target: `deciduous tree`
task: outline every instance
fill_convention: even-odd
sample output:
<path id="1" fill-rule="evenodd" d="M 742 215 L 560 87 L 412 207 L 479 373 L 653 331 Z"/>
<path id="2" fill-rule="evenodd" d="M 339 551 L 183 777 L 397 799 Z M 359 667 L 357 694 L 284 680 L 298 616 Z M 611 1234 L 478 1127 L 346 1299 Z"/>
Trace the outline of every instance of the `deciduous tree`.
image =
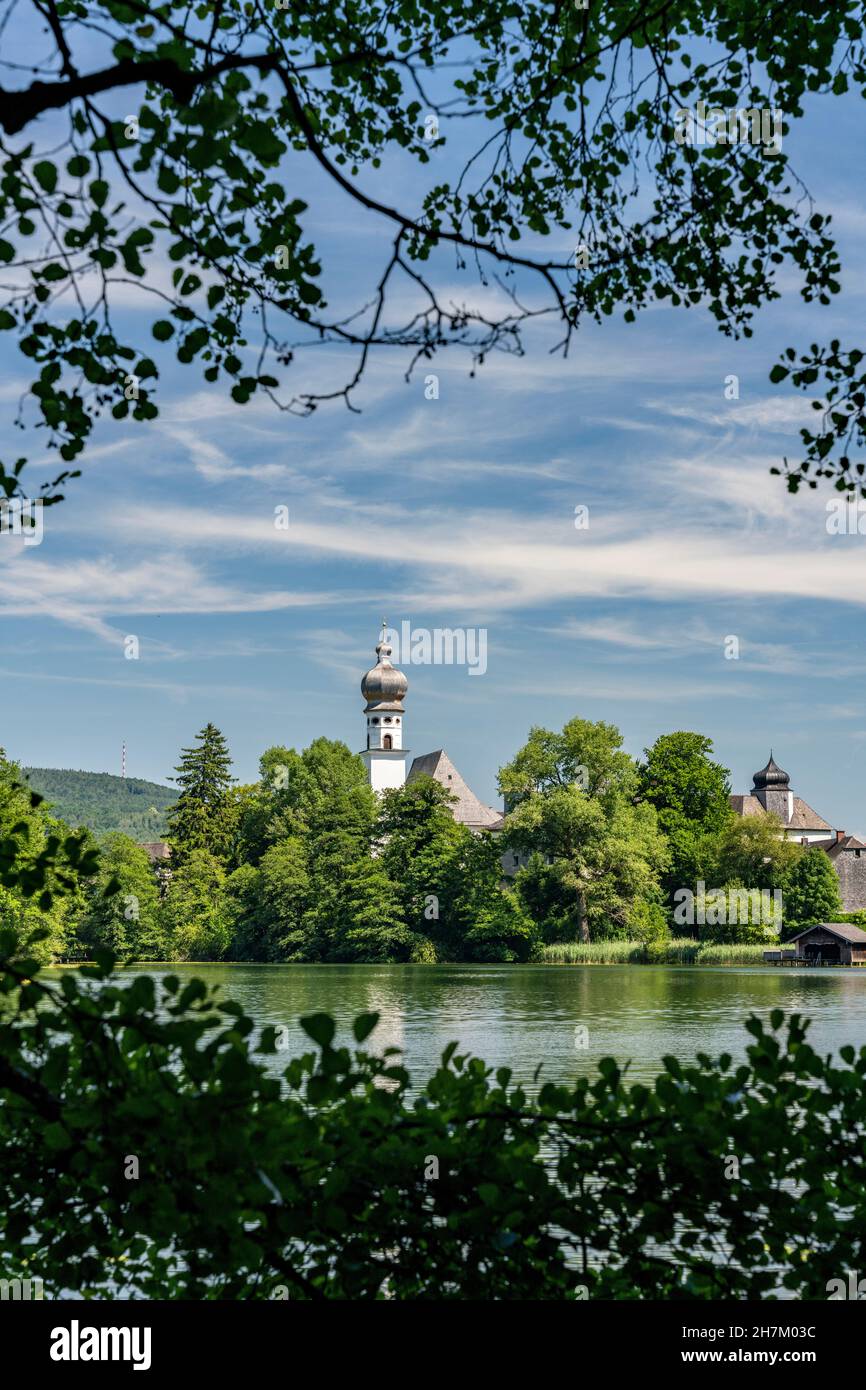
<path id="1" fill-rule="evenodd" d="M 231 913 L 226 896 L 226 875 L 218 859 L 205 849 L 196 848 L 188 851 L 179 867 L 173 870 L 167 893 L 161 905 L 160 917 L 169 951 L 173 958 L 184 960 L 218 960 L 228 952 L 231 941 Z"/>
<path id="2" fill-rule="evenodd" d="M 668 895 L 677 888 L 694 884 L 706 875 L 708 846 L 707 837 L 719 831 L 731 817 L 729 771 L 712 758 L 713 744 L 708 737 L 692 732 L 680 731 L 660 736 L 645 752 L 645 761 L 639 765 L 639 796 L 656 808 L 659 826 L 668 839 L 671 862 L 662 882 Z"/>
<path id="3" fill-rule="evenodd" d="M 786 145 L 805 102 L 864 88 L 863 15 L 852 5 L 696 5 L 693 0 L 586 5 L 508 0 L 433 0 L 426 5 L 360 0 L 349 7 L 276 5 L 227 0 L 214 11 L 169 0 L 99 0 L 85 9 L 73 0 L 32 0 L 3 31 L 9 76 L 0 92 L 3 167 L 0 252 L 9 288 L 0 321 L 33 368 L 25 418 L 44 428 L 60 469 L 43 484 L 50 501 L 75 471 L 97 416 L 147 423 L 158 415 L 158 386 L 172 359 L 194 367 L 241 406 L 262 392 L 287 413 L 306 414 L 332 398 L 352 405 L 372 353 L 402 347 L 408 369 L 446 347 L 463 349 L 475 368 L 493 351 L 521 352 L 526 326 L 550 318 L 554 345 L 565 353 L 579 324 L 621 313 L 628 322 L 649 306 L 705 307 L 726 336 L 748 336 L 757 310 L 778 296 L 782 276 L 794 282 L 805 302 L 827 304 L 840 287 L 840 264 L 827 216 L 805 195 Z M 829 471 L 844 487 L 860 483 L 851 449 L 864 443 L 863 353 L 836 343 L 787 354 L 772 375 L 827 396 L 832 410 L 804 441 L 805 459 L 787 469 L 790 487 Z M 359 226 L 370 227 L 382 252 L 353 298 L 332 291 L 325 256 L 353 260 Z M 297 356 L 322 341 L 336 345 L 337 375 L 320 386 L 294 382 Z M 118 295 L 132 284 L 154 300 L 149 335 L 117 322 Z M 333 235 L 317 247 L 313 233 L 337 196 L 349 214 L 330 223 Z M 24 460 L 9 458 L 0 487 L 18 491 Z M 450 293 L 455 271 L 472 274 L 463 293 Z"/>
<path id="4" fill-rule="evenodd" d="M 613 725 L 572 719 L 559 735 L 537 728 L 531 731 L 527 744 L 500 773 L 499 783 L 511 808 L 503 829 L 504 843 L 525 854 L 537 854 L 524 902 L 557 902 L 549 935 L 558 935 L 565 927 L 570 938 L 589 941 L 592 936 L 623 935 L 630 905 L 636 897 L 654 899 L 659 893 L 659 876 L 668 864 L 667 845 L 657 826 L 655 809 L 646 803 L 634 805 L 638 774 L 631 758 L 621 749 L 622 737 Z"/>
<path id="5" fill-rule="evenodd" d="M 804 852 L 790 873 L 783 897 L 786 928 L 793 924 L 815 922 L 832 922 L 837 920 L 842 909 L 839 880 L 834 867 L 824 850 L 818 846 L 812 846 Z"/>
<path id="6" fill-rule="evenodd" d="M 116 833 L 105 837 L 100 845 L 99 870 L 88 889 L 86 906 L 78 926 L 78 940 L 88 955 L 97 947 L 106 947 L 121 956 L 137 956 L 146 959 L 158 959 L 164 956 L 164 944 L 159 922 L 157 885 L 146 851 L 124 834 Z M 105 889 L 113 884 L 113 892 L 106 897 Z"/>

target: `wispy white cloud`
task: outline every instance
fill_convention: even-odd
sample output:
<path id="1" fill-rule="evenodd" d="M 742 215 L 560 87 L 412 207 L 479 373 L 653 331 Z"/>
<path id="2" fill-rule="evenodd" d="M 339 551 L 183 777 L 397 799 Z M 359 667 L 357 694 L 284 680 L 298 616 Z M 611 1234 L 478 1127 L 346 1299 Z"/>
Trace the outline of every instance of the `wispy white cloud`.
<path id="1" fill-rule="evenodd" d="M 112 559 L 41 560 L 31 554 L 8 556 L 0 568 L 0 614 L 9 617 L 46 617 L 87 632 L 112 645 L 120 645 L 127 632 L 106 622 L 106 614 L 155 617 L 171 614 L 247 614 L 346 603 L 346 596 L 323 591 L 297 592 L 281 589 L 251 589 L 209 578 L 200 566 L 180 555 L 167 552 L 156 558 L 143 560 L 124 566 Z"/>
<path id="2" fill-rule="evenodd" d="M 274 461 L 246 462 L 231 458 L 225 450 L 213 441 L 207 439 L 200 430 L 164 422 L 161 429 L 167 438 L 189 454 L 197 472 L 208 482 L 232 481 L 242 478 L 274 481 L 292 477 L 292 470 L 282 463 Z"/>
<path id="3" fill-rule="evenodd" d="M 794 564 L 787 536 L 767 534 L 759 545 L 738 546 L 737 525 L 720 518 L 719 524 L 696 529 L 688 520 L 647 531 L 639 512 L 633 519 L 633 534 L 595 540 L 593 531 L 575 531 L 567 515 L 520 520 L 507 512 L 479 511 L 464 515 L 442 510 L 408 513 L 399 526 L 368 521 L 360 527 L 349 517 L 294 520 L 289 532 L 275 532 L 270 516 L 231 515 L 213 510 L 176 509 L 160 513 L 146 508 L 126 511 L 112 520 L 121 535 L 159 529 L 164 542 L 187 548 L 229 545 L 240 550 L 281 547 L 294 555 L 370 562 L 423 575 L 465 597 L 501 609 L 580 598 L 596 599 L 639 594 L 642 598 L 747 597 L 811 597 L 825 591 L 846 604 L 866 605 L 866 548 L 834 540 L 816 528 L 810 544 L 802 538 Z"/>

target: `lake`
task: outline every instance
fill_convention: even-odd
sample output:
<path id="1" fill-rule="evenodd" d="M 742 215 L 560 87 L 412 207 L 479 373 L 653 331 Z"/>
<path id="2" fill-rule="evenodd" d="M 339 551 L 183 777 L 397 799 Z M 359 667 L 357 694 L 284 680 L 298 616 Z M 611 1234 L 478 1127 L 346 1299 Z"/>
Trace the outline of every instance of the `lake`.
<path id="1" fill-rule="evenodd" d="M 813 1018 L 810 1040 L 819 1053 L 836 1052 L 844 1044 L 866 1044 L 866 969 L 774 969 L 751 967 L 438 965 L 434 966 L 187 964 L 131 967 L 157 975 L 172 973 L 184 980 L 197 976 L 220 987 L 224 997 L 236 999 L 257 1024 L 283 1027 L 289 1048 L 268 1061 L 279 1070 L 288 1058 L 313 1046 L 297 1024 L 302 1015 L 327 1011 L 339 1022 L 338 1040 L 349 1042 L 348 1024 L 360 1012 L 378 1011 L 382 1017 L 368 1044 L 371 1049 L 400 1046 L 416 1084 L 433 1069 L 444 1047 L 452 1040 L 493 1066 L 509 1066 L 517 1078 L 530 1079 L 538 1064 L 543 1065 L 542 1079 L 562 1081 L 592 1070 L 605 1054 L 630 1063 L 631 1079 L 652 1079 L 664 1054 L 691 1061 L 698 1050 L 743 1056 L 749 1039 L 742 1024 L 750 1012 L 766 1018 L 775 1007 Z"/>

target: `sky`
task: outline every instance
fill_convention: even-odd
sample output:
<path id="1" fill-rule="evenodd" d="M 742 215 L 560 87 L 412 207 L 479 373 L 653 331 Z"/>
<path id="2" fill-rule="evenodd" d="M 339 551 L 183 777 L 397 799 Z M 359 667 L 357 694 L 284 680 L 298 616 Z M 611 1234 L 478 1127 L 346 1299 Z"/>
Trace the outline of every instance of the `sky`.
<path id="1" fill-rule="evenodd" d="M 523 358 L 494 353 L 473 378 L 468 358 L 448 352 L 405 382 L 406 354 L 390 350 L 375 357 L 356 396 L 357 414 L 334 402 L 306 419 L 278 412 L 267 399 L 242 407 L 166 354 L 159 356 L 161 416 L 153 424 L 101 423 L 64 503 L 45 512 L 40 546 L 0 535 L 0 743 L 20 764 L 119 772 L 124 741 L 129 775 L 165 782 L 198 730 L 210 720 L 226 734 L 239 780 L 252 781 L 263 749 L 277 743 L 302 748 L 320 734 L 364 746 L 361 676 L 373 662 L 380 625 L 485 630 L 488 669 L 473 676 L 465 666 L 409 665 L 404 736 L 412 755 L 445 748 L 477 795 L 497 806 L 496 775 L 536 724 L 555 729 L 574 715 L 615 724 L 635 757 L 661 733 L 687 728 L 707 734 L 741 794 L 772 751 L 798 793 L 835 827 L 864 835 L 866 535 L 828 535 L 825 491 L 791 496 L 769 467 L 797 454 L 799 427 L 811 418 L 808 399 L 767 381 L 780 350 L 838 336 L 854 347 L 864 316 L 864 160 L 859 107 L 846 100 L 817 102 L 786 142 L 821 211 L 832 212 L 843 261 L 843 292 L 828 309 L 803 304 L 787 271 L 781 301 L 761 311 L 749 342 L 725 339 L 704 310 L 651 309 L 635 322 L 582 326 L 566 360 L 551 354 L 552 328 L 533 330 Z M 352 294 L 381 264 L 383 230 L 296 161 L 285 169 L 311 204 L 310 232 L 321 248 L 331 298 Z M 0 396 L 4 459 L 24 451 L 11 420 L 28 379 L 24 360 L 4 342 Z M 295 385 L 343 380 L 348 359 L 324 345 L 303 356 Z M 438 281 L 446 297 L 490 305 L 499 291 L 451 268 Z M 122 324 L 148 343 L 153 305 L 130 290 L 121 305 Z M 411 198 L 411 174 L 396 167 L 378 176 L 377 193 Z M 438 400 L 424 395 L 427 372 L 439 376 Z M 728 375 L 739 377 L 739 400 L 724 398 Z M 274 526 L 275 509 L 286 507 L 289 528 Z M 139 659 L 126 659 L 130 636 L 138 638 Z M 588 527 L 576 527 L 576 508 L 588 508 Z"/>

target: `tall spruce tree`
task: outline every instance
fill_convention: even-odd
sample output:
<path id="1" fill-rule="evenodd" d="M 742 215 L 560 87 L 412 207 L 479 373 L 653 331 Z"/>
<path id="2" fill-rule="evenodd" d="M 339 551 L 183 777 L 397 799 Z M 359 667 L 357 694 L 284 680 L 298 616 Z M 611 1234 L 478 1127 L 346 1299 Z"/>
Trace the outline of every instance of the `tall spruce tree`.
<path id="1" fill-rule="evenodd" d="M 169 841 L 175 868 L 183 863 L 194 850 L 203 850 L 221 861 L 226 861 L 231 849 L 237 813 L 234 799 L 231 794 L 231 758 L 225 738 L 218 728 L 209 722 L 197 735 L 198 745 L 183 749 L 174 780 L 181 789 L 177 802 L 169 811 Z"/>

